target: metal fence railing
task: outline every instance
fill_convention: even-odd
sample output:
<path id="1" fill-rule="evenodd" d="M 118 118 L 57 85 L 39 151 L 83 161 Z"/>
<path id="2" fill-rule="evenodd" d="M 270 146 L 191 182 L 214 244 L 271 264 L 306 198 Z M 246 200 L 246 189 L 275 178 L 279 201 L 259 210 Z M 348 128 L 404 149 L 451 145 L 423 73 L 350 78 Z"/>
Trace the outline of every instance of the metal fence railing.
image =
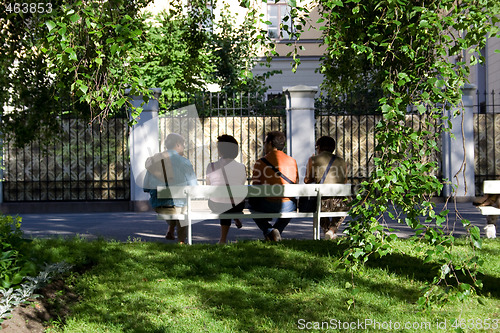
<path id="1" fill-rule="evenodd" d="M 496 104 L 500 99 L 500 93 L 491 92 L 491 93 L 478 91 L 476 97 L 476 102 L 474 108 L 474 131 L 475 163 L 475 190 L 476 196 L 482 195 L 483 191 L 482 187 L 484 180 L 491 180 L 500 179 L 500 104 Z"/>
<path id="2" fill-rule="evenodd" d="M 111 119 L 103 124 L 90 125 L 83 120 L 62 117 L 60 136 L 50 144 L 33 143 L 21 149 L 8 142 L 3 143 L 3 198 L 5 202 L 48 201 L 59 201 L 130 200 L 130 167 L 128 141 L 129 132 L 128 119 L 124 118 Z M 222 134 L 233 135 L 240 144 L 240 153 L 236 160 L 245 164 L 249 179 L 254 162 L 262 156 L 263 141 L 267 132 L 274 130 L 286 131 L 286 115 L 283 95 L 267 96 L 251 94 L 228 95 L 219 93 L 206 93 L 167 100 L 168 109 L 160 111 L 160 148 L 163 149 L 164 136 L 171 132 L 178 132 L 187 139 L 186 157 L 193 163 L 201 184 L 205 180 L 206 165 L 218 158 L 216 146 L 217 137 Z M 373 169 L 373 157 L 375 145 L 375 127 L 382 117 L 374 113 L 374 107 L 366 106 L 361 110 L 354 110 L 350 107 L 339 107 L 318 104 L 316 108 L 316 132 L 311 134 L 318 138 L 323 135 L 333 136 L 337 142 L 337 153 L 347 161 L 349 168 L 349 176 L 351 184 L 357 184 L 368 178 Z M 479 92 L 474 117 L 476 195 L 481 195 L 483 181 L 489 179 L 500 179 L 500 106 L 495 104 L 495 93 L 483 95 Z M 420 130 L 425 123 L 419 115 L 410 113 L 406 118 L 407 125 Z M 195 106 L 197 115 L 196 120 L 178 111 L 189 105 Z M 430 157 L 441 163 L 441 152 Z M 435 175 L 441 178 L 441 169 Z"/>
<path id="3" fill-rule="evenodd" d="M 355 185 L 369 179 L 371 173 L 374 169 L 374 157 L 376 144 L 375 132 L 375 128 L 382 118 L 381 114 L 353 114 L 349 115 L 343 114 L 331 114 L 326 110 L 317 110 L 316 121 L 316 137 L 327 135 L 333 137 L 337 143 L 337 147 L 336 154 L 344 158 L 348 166 L 348 175 L 350 183 Z M 426 125 L 424 120 L 425 115 L 413 114 L 406 115 L 406 126 L 412 127 L 416 130 L 426 130 L 433 133 L 435 126 Z M 432 155 L 424 157 L 431 161 L 437 161 L 439 166 L 434 175 L 442 180 L 441 171 L 441 154 L 436 150 Z M 441 145 L 439 136 L 436 144 Z"/>
<path id="4" fill-rule="evenodd" d="M 186 157 L 192 162 L 199 181 L 204 183 L 206 175 L 206 167 L 208 163 L 218 159 L 216 143 L 219 135 L 226 134 L 234 136 L 240 145 L 240 153 L 236 160 L 245 165 L 248 180 L 251 176 L 251 171 L 256 160 L 262 156 L 263 142 L 268 131 L 286 131 L 285 124 L 286 120 L 284 97 L 281 95 L 267 96 L 251 94 L 235 94 L 229 95 L 221 93 L 205 93 L 186 97 L 183 101 L 169 102 L 170 107 L 160 115 L 160 149 L 164 149 L 163 143 L 167 134 L 173 132 L 181 134 L 186 140 Z M 182 109 L 189 105 L 194 106 L 196 111 L 195 115 L 182 113 Z"/>

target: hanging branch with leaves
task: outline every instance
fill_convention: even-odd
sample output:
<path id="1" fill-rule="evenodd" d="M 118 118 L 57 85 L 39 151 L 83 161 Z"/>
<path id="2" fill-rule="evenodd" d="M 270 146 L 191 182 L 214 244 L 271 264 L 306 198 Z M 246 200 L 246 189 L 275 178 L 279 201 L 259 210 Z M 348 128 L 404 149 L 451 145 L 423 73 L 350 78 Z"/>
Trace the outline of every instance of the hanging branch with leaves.
<path id="1" fill-rule="evenodd" d="M 345 92 L 363 85 L 368 80 L 375 87 L 381 87 L 382 98 L 378 101 L 382 119 L 375 127 L 376 146 L 373 157 L 374 167 L 369 180 L 362 183 L 353 201 L 349 214 L 352 218 L 341 241 L 347 248 L 342 261 L 353 271 L 360 269 L 369 258 L 384 256 L 391 252 L 391 241 L 397 236 L 388 234 L 383 222 L 386 216 L 416 230 L 416 248 L 423 242 L 433 247 L 424 254 L 424 262 L 434 261 L 440 268 L 438 275 L 424 290 L 418 304 L 424 308 L 440 301 L 463 298 L 482 286 L 476 277 L 480 267 L 477 257 L 461 258 L 453 253 L 454 238 L 443 231 L 448 211 L 436 212 L 430 198 L 441 191 L 443 184 L 435 175 L 439 165 L 432 156 L 439 150 L 439 137 L 449 129 L 451 124 L 444 115 L 446 110 L 455 110 L 454 116 L 461 107 L 461 88 L 467 81 L 470 66 L 481 60 L 479 51 L 485 44 L 486 38 L 497 38 L 499 6 L 497 1 L 481 0 L 447 0 L 425 1 L 393 0 L 315 0 L 306 7 L 295 1 L 290 2 L 292 19 L 304 24 L 313 7 L 321 15 L 314 26 L 322 32 L 322 40 L 326 48 L 321 70 L 325 77 L 324 90 Z M 478 228 L 463 220 L 471 246 L 477 249 L 481 244 Z M 408 109 L 420 114 L 423 124 L 418 129 L 406 126 Z M 307 26 L 303 26 L 294 33 L 297 39 Z M 354 298 L 349 301 L 350 306 L 354 305 Z M 244 5 L 252 6 L 247 0 Z M 447 286 L 443 290 L 437 286 Z M 263 33 L 260 38 L 267 39 Z M 271 48 L 269 54 L 274 54 Z"/>

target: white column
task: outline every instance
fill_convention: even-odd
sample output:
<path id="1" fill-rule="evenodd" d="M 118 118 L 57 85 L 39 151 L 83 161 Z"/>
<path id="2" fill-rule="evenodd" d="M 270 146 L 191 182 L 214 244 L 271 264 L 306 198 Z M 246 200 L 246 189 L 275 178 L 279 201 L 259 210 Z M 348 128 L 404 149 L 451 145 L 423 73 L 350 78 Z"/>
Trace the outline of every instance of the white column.
<path id="1" fill-rule="evenodd" d="M 159 104 L 158 99 L 161 93 L 161 88 L 152 89 L 154 98 L 150 98 L 148 102 L 142 106 L 143 110 L 137 119 L 137 123 L 130 129 L 129 143 L 131 176 L 130 174 L 131 209 L 135 211 L 142 211 L 150 209 L 147 203 L 149 198 L 149 194 L 143 191 L 143 183 L 145 172 L 145 162 L 148 157 L 159 152 L 159 127 L 158 118 Z M 140 107 L 143 102 L 143 96 L 131 96 L 129 97 L 133 107 Z"/>
<path id="2" fill-rule="evenodd" d="M 309 86 L 300 85 L 291 87 L 282 87 L 286 97 L 286 119 L 287 153 L 297 161 L 300 183 L 303 183 L 307 162 L 310 156 L 314 154 L 315 150 L 315 126 L 314 103 L 315 95 L 318 90 L 317 86 Z"/>
<path id="3" fill-rule="evenodd" d="M 451 121 L 452 127 L 449 133 L 443 133 L 443 146 L 442 150 L 443 172 L 443 177 L 452 183 L 444 186 L 444 196 L 454 195 L 463 200 L 471 200 L 475 195 L 475 179 L 474 140 L 473 115 L 474 98 L 476 91 L 476 86 L 467 83 L 462 89 L 462 95 L 463 107 L 447 110 L 446 115 Z M 458 110 L 458 114 L 455 118 L 452 114 Z M 455 140 L 450 138 L 450 133 L 455 136 Z"/>

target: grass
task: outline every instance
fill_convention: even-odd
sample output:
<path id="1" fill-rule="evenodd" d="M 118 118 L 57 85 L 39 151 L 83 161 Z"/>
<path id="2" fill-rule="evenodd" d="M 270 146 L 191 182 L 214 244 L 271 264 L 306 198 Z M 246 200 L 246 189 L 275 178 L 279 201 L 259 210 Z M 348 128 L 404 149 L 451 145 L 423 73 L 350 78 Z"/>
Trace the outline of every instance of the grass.
<path id="1" fill-rule="evenodd" d="M 226 246 L 210 245 L 185 246 L 147 242 L 131 242 L 125 243 L 98 241 L 47 239 L 34 241 L 33 246 L 40 260 L 53 261 L 65 260 L 73 264 L 82 273 L 74 273 L 65 279 L 81 297 L 81 301 L 73 305 L 63 324 L 50 330 L 57 332 L 267 332 L 322 331 L 351 323 L 360 323 L 364 325 L 348 331 L 384 332 L 391 331 L 409 332 L 422 331 L 449 332 L 455 319 L 473 320 L 500 319 L 500 255 L 500 241 L 486 241 L 479 254 L 485 260 L 483 280 L 484 288 L 480 295 L 419 314 L 416 304 L 422 286 L 433 277 L 436 267 L 423 263 L 421 254 L 414 251 L 407 240 L 394 241 L 395 253 L 380 260 L 371 261 L 364 273 L 354 277 L 354 283 L 360 292 L 356 295 L 354 308 L 348 309 L 347 301 L 352 297 L 347 285 L 352 282 L 350 274 L 339 267 L 336 262 L 342 250 L 334 242 L 287 240 L 276 244 L 256 241 L 234 243 Z M 462 255 L 470 250 L 464 246 L 458 246 L 455 253 Z M 391 324 L 400 323 L 402 330 L 387 329 Z M 477 324 L 471 322 L 472 331 L 477 331 Z M 365 320 L 372 320 L 373 325 L 367 326 Z M 446 330 L 437 329 L 438 323 L 443 328 L 446 323 Z M 415 326 L 404 330 L 405 324 Z"/>

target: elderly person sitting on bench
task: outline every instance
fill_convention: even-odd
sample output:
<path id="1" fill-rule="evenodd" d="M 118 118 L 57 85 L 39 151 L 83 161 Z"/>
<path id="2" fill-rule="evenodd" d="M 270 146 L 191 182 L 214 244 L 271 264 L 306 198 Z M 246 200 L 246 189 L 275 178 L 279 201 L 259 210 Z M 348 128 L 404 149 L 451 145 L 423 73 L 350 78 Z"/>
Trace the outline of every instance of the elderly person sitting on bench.
<path id="1" fill-rule="evenodd" d="M 286 142 L 286 138 L 284 133 L 278 131 L 268 132 L 265 140 L 264 149 L 266 155 L 255 163 L 253 171 L 252 182 L 253 185 L 269 184 L 272 185 L 293 184 L 297 183 L 299 178 L 296 160 L 282 151 Z M 252 198 L 249 202 L 253 211 L 257 211 L 270 213 L 291 212 L 296 210 L 296 205 L 294 201 L 289 198 L 279 198 L 270 197 L 266 198 Z M 253 219 L 257 225 L 262 231 L 267 240 L 276 241 L 280 241 L 282 232 L 289 222 L 291 218 L 278 218 L 273 226 L 268 222 L 272 219 L 263 218 Z"/>
<path id="2" fill-rule="evenodd" d="M 343 184 L 347 183 L 347 167 L 344 159 L 334 154 L 336 147 L 336 141 L 332 138 L 328 136 L 323 136 L 317 140 L 316 144 L 317 154 L 310 157 L 307 164 L 306 173 L 304 180 L 306 184 L 312 183 L 321 184 L 333 184 L 338 183 Z M 325 239 L 332 239 L 337 238 L 335 234 L 346 217 L 321 217 L 320 222 L 321 227 L 325 235 Z M 328 197 L 321 200 L 321 211 L 328 212 L 332 212 L 346 210 L 345 197 Z"/>
<path id="3" fill-rule="evenodd" d="M 166 151 L 155 154 L 147 159 L 145 165 L 147 171 L 144 182 L 144 191 L 150 193 L 150 204 L 157 213 L 170 214 L 178 214 L 182 212 L 186 204 L 185 199 L 174 199 L 170 198 L 160 199 L 157 196 L 157 188 L 159 185 L 174 186 L 197 185 L 197 179 L 192 164 L 188 159 L 184 157 L 185 141 L 183 137 L 176 133 L 170 133 L 165 140 Z M 174 233 L 176 225 L 177 227 L 177 234 L 179 243 L 184 244 L 187 234 L 187 227 L 182 227 L 179 220 L 167 220 L 169 226 L 165 237 L 169 240 L 175 240 Z"/>
<path id="4" fill-rule="evenodd" d="M 211 198 L 208 202 L 209 208 L 216 213 L 233 213 L 240 212 L 244 209 L 245 203 L 245 198 L 239 198 L 233 197 L 231 190 L 231 186 L 244 185 L 246 178 L 246 170 L 244 165 L 234 160 L 237 156 L 239 151 L 238 141 L 232 136 L 228 135 L 222 135 L 218 137 L 217 147 L 220 158 L 218 161 L 211 163 L 207 166 L 206 175 L 207 185 L 226 185 L 228 192 L 228 196 L 223 198 Z M 220 219 L 221 232 L 218 244 L 225 244 L 231 223 L 231 219 Z M 235 225 L 240 229 L 243 225 L 239 219 L 235 219 Z"/>

